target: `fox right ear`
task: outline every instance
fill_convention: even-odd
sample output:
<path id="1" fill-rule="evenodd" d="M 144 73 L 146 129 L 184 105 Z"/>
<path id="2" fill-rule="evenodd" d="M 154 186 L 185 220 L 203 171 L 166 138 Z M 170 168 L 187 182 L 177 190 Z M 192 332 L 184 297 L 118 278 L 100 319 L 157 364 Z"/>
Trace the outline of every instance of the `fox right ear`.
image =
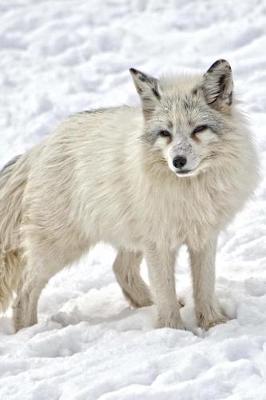
<path id="1" fill-rule="evenodd" d="M 207 103 L 212 107 L 218 110 L 223 111 L 228 111 L 232 105 L 233 91 L 233 85 L 232 72 L 230 64 L 225 60 L 221 59 L 216 61 L 208 70 L 203 77 L 203 90 Z"/>
<path id="2" fill-rule="evenodd" d="M 143 108 L 144 118 L 148 118 L 160 100 L 161 97 L 161 93 L 158 81 L 157 79 L 143 73 L 133 68 L 130 68 L 130 72 L 134 82 L 137 91 L 141 99 Z"/>

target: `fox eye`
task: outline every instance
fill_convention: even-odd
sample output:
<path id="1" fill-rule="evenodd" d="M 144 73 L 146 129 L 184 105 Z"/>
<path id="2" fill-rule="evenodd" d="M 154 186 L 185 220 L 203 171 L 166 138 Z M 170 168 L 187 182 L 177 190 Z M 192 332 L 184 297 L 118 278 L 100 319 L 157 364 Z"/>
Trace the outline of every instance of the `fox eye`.
<path id="1" fill-rule="evenodd" d="M 171 133 L 169 131 L 165 130 L 160 130 L 158 134 L 162 137 L 171 137 Z"/>
<path id="2" fill-rule="evenodd" d="M 209 128 L 208 127 L 207 125 L 199 125 L 201 126 L 197 126 L 192 132 L 192 135 L 194 135 L 198 133 L 200 133 Z"/>

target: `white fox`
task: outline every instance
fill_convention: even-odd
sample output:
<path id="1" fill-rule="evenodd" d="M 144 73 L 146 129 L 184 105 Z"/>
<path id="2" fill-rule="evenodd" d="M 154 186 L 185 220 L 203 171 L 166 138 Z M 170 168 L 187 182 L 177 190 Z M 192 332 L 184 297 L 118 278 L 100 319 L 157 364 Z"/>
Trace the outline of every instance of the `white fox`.
<path id="1" fill-rule="evenodd" d="M 215 255 L 218 234 L 241 208 L 256 186 L 258 161 L 245 120 L 235 106 L 231 67 L 226 60 L 217 60 L 203 76 L 178 76 L 158 80 L 134 69 L 130 71 L 142 103 L 142 108 L 128 106 L 78 113 L 61 124 L 54 133 L 38 145 L 6 166 L 0 176 L 0 300 L 3 311 L 8 305 L 15 290 L 16 294 L 13 309 L 16 330 L 37 323 L 37 304 L 41 291 L 51 277 L 64 267 L 73 263 L 100 240 L 112 244 L 118 252 L 113 268 L 123 292 L 133 306 L 140 307 L 156 303 L 159 327 L 183 328 L 175 286 L 174 268 L 177 250 L 183 243 L 187 246 L 190 257 L 196 317 L 200 326 L 206 329 L 227 319 L 215 296 Z M 143 256 L 147 262 L 151 292 L 140 276 L 139 268 Z"/>

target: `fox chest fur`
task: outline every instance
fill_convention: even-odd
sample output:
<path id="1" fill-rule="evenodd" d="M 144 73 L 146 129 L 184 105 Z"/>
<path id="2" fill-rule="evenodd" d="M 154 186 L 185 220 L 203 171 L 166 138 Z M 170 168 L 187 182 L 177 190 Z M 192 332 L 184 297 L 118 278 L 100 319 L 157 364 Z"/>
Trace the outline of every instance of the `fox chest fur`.
<path id="1" fill-rule="evenodd" d="M 136 212 L 136 228 L 143 233 L 142 241 L 149 240 L 157 244 L 158 247 L 166 245 L 172 248 L 187 242 L 191 247 L 198 248 L 203 245 L 205 241 L 209 239 L 211 234 L 216 234 L 233 216 L 240 203 L 239 196 L 243 202 L 243 190 L 240 197 L 241 187 L 241 181 L 237 186 L 233 178 L 226 182 L 217 183 L 213 177 L 198 177 L 190 180 L 178 179 L 174 176 L 167 179 L 150 184 L 138 192 L 141 194 L 137 201 Z M 137 223 L 141 221 L 141 225 Z"/>
<path id="2" fill-rule="evenodd" d="M 170 170 L 166 175 L 156 176 L 144 172 L 136 167 L 136 169 L 123 170 L 123 174 L 115 173 L 97 184 L 90 186 L 90 200 L 87 192 L 86 196 L 87 202 L 83 201 L 84 206 L 81 220 L 86 222 L 84 229 L 96 236 L 93 241 L 103 240 L 112 244 L 117 247 L 123 247 L 136 250 L 143 249 L 150 242 L 155 243 L 157 247 L 164 246 L 175 248 L 180 245 L 186 243 L 194 248 L 198 248 L 229 221 L 245 199 L 245 180 L 235 177 L 233 173 L 224 180 L 220 176 L 204 174 L 190 179 L 177 178 Z"/>

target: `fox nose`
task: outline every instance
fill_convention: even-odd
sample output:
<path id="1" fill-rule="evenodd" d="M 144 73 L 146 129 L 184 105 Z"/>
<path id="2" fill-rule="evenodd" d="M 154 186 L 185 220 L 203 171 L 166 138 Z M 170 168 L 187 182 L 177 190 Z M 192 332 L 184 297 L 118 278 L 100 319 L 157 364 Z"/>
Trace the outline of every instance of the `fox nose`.
<path id="1" fill-rule="evenodd" d="M 182 156 L 178 156 L 173 159 L 173 164 L 175 168 L 179 169 L 185 166 L 185 165 L 187 161 L 188 160 L 184 157 Z"/>

